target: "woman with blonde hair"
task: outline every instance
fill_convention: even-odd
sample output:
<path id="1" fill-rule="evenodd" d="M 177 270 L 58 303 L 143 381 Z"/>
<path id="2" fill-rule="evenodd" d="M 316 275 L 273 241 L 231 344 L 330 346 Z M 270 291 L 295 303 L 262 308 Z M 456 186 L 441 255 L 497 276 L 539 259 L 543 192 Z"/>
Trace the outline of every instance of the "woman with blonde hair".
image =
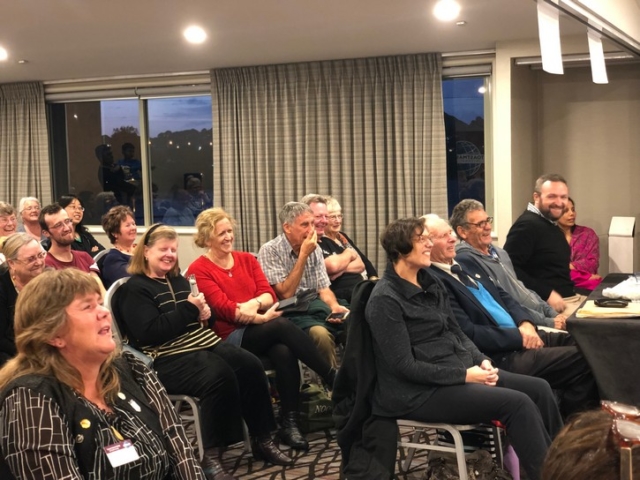
<path id="1" fill-rule="evenodd" d="M 34 278 L 41 274 L 44 270 L 46 253 L 38 240 L 26 233 L 17 233 L 7 238 L 3 246 L 7 261 L 0 268 L 0 366 L 16 354 L 16 349 L 14 335 L 14 311 L 19 292 Z"/>
<path id="2" fill-rule="evenodd" d="M 116 318 L 131 346 L 154 358 L 154 368 L 169 393 L 190 395 L 200 398 L 205 472 L 217 480 L 233 478 L 223 472 L 217 460 L 221 448 L 243 439 L 242 418 L 246 421 L 251 438 L 252 453 L 256 459 L 263 459 L 276 465 L 289 465 L 293 461 L 278 449 L 272 441 L 270 433 L 275 426 L 267 380 L 261 362 L 253 355 L 240 348 L 223 342 L 210 328 L 211 312 L 202 293 L 191 294 L 189 282 L 180 273 L 178 262 L 178 235 L 172 227 L 156 223 L 147 230 L 135 250 L 128 270 L 132 275 L 116 299 Z"/>
<path id="3" fill-rule="evenodd" d="M 128 353 L 120 354 L 112 337 L 110 313 L 102 304 L 100 289 L 90 275 L 76 269 L 49 270 L 30 282 L 21 292 L 16 307 L 16 336 L 17 356 L 8 362 L 0 372 L 0 478 L 58 478 L 91 479 L 98 478 L 121 479 L 137 478 L 154 479 L 205 479 L 204 474 L 196 459 L 183 427 L 164 390 L 154 373 Z"/>
<path id="4" fill-rule="evenodd" d="M 208 250 L 190 265 L 187 273 L 195 275 L 199 289 L 215 314 L 214 330 L 228 343 L 239 346 L 258 356 L 264 356 L 268 358 L 276 371 L 276 384 L 282 407 L 282 427 L 279 434 L 282 441 L 293 448 L 306 450 L 310 447 L 298 427 L 300 376 L 298 364 L 300 360 L 323 377 L 327 384 L 332 387 L 336 371 L 328 364 L 308 335 L 279 312 L 275 311 L 277 298 L 254 255 L 233 250 L 235 221 L 222 208 L 210 208 L 199 214 L 196 223 L 197 232 L 193 240 L 197 246 Z"/>

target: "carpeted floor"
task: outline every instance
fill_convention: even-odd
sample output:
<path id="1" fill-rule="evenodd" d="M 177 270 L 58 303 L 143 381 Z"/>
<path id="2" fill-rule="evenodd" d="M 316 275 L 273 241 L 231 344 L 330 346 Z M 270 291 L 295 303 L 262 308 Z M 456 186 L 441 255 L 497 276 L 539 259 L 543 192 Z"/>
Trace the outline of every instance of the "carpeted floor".
<path id="1" fill-rule="evenodd" d="M 295 461 L 294 465 L 290 467 L 282 467 L 267 465 L 262 461 L 255 461 L 251 454 L 244 451 L 244 444 L 238 444 L 227 450 L 222 457 L 222 464 L 226 470 L 240 480 L 260 479 L 301 480 L 312 479 L 339 480 L 339 474 L 341 454 L 334 437 L 335 431 L 309 433 L 306 436 L 310 444 L 310 450 L 306 452 L 293 451 L 287 448 L 286 453 L 293 456 Z M 416 454 L 409 471 L 405 474 L 397 474 L 395 478 L 399 480 L 419 480 L 424 478 L 426 465 L 426 454 Z M 404 452 L 400 450 L 398 456 L 398 462 L 404 459 Z M 399 462 L 395 471 L 400 473 Z"/>

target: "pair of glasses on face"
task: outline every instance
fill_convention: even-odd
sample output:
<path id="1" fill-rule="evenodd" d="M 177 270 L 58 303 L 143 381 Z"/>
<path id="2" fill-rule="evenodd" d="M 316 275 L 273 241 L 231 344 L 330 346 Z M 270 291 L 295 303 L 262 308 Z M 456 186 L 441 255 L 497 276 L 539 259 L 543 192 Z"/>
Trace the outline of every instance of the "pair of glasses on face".
<path id="1" fill-rule="evenodd" d="M 33 264 L 40 260 L 44 259 L 46 257 L 47 253 L 46 251 L 42 251 L 36 255 L 34 255 L 23 260 L 16 259 L 16 261 L 23 264 L 28 266 Z"/>
<path id="2" fill-rule="evenodd" d="M 611 401 L 601 401 L 602 410 L 613 416 L 613 420 L 611 430 L 611 434 L 619 449 L 620 453 L 620 480 L 633 480 L 633 457 L 632 453 L 635 446 L 640 445 L 640 409 L 634 406 Z"/>
<path id="3" fill-rule="evenodd" d="M 83 212 L 85 210 L 84 207 L 80 206 L 72 205 L 73 204 L 69 205 L 68 204 L 67 208 L 75 211 L 79 211 Z"/>
<path id="4" fill-rule="evenodd" d="M 432 240 L 430 235 L 421 234 L 423 235 L 416 235 L 415 238 L 416 242 L 420 244 L 425 244 Z"/>
<path id="5" fill-rule="evenodd" d="M 11 217 L 5 216 L 0 216 L 0 222 L 5 223 L 15 223 L 17 222 L 17 218 L 14 216 L 9 216 Z"/>
<path id="6" fill-rule="evenodd" d="M 480 222 L 474 223 L 469 222 L 465 222 L 465 225 L 468 225 L 475 226 L 482 229 L 486 227 L 488 224 L 492 224 L 493 223 L 494 217 L 486 217 L 488 218 Z"/>
<path id="7" fill-rule="evenodd" d="M 56 230 L 62 228 L 63 225 L 68 225 L 72 224 L 72 219 L 69 219 L 69 218 L 59 222 L 51 227 L 49 228 L 52 230 Z"/>
<path id="8" fill-rule="evenodd" d="M 331 214 L 333 215 L 329 215 L 328 218 L 331 222 L 332 221 L 342 220 L 343 216 L 342 214 Z"/>
<path id="9" fill-rule="evenodd" d="M 41 207 L 39 206 L 28 206 L 23 208 L 23 211 L 31 211 L 35 210 L 36 211 L 40 211 L 41 209 Z"/>

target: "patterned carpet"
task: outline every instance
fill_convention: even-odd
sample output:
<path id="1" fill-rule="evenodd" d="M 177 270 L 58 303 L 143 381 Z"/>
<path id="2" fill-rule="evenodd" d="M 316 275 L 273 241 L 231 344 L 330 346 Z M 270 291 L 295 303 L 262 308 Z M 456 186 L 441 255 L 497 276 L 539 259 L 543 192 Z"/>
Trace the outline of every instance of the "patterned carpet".
<path id="1" fill-rule="evenodd" d="M 297 480 L 317 479 L 330 480 L 339 480 L 339 475 L 341 454 L 334 437 L 335 431 L 321 431 L 305 435 L 311 446 L 307 453 L 283 448 L 286 453 L 293 456 L 295 461 L 294 465 L 290 467 L 281 467 L 268 465 L 261 461 L 254 460 L 251 454 L 245 452 L 243 443 L 236 445 L 226 451 L 223 456 L 222 463 L 226 470 L 240 480 L 260 479 Z M 409 471 L 405 474 L 397 474 L 394 479 L 401 480 L 419 480 L 424 478 L 426 465 L 426 454 L 416 454 Z M 404 459 L 404 453 L 400 450 L 398 456 L 398 462 Z M 395 472 L 400 472 L 399 463 Z"/>

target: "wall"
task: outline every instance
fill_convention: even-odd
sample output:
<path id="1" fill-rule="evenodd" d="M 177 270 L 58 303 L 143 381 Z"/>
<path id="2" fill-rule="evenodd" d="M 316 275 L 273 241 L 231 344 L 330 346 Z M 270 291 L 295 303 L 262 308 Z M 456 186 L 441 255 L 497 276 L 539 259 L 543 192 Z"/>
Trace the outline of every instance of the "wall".
<path id="1" fill-rule="evenodd" d="M 578 222 L 594 229 L 601 239 L 601 273 L 606 274 L 608 270 L 608 258 L 607 237 L 611 216 L 631 216 L 640 221 L 640 203 L 637 196 L 640 174 L 640 65 L 608 66 L 609 85 L 592 84 L 590 68 L 568 68 L 563 76 L 539 75 L 538 92 L 540 100 L 538 113 L 539 125 L 539 148 L 542 171 L 556 171 L 566 176 L 570 187 L 570 193 L 576 202 Z M 637 251 L 634 271 L 639 270 L 640 251 Z"/>

